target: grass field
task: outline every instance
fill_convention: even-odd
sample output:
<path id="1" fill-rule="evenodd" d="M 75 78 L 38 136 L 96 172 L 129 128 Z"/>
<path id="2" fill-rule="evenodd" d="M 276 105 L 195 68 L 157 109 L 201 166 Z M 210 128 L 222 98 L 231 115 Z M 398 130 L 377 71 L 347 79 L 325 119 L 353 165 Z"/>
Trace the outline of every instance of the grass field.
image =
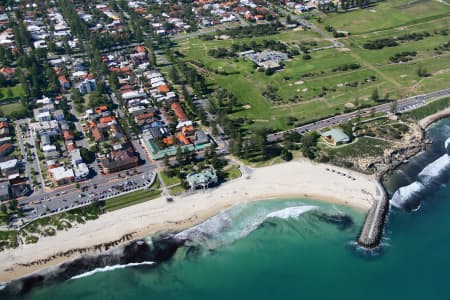
<path id="1" fill-rule="evenodd" d="M 226 173 L 225 180 L 226 181 L 227 181 L 241 177 L 242 174 L 241 173 L 239 169 L 239 166 L 235 165 L 232 165 L 231 167 L 225 170 L 225 175 Z"/>
<path id="2" fill-rule="evenodd" d="M 12 99 L 20 97 L 25 95 L 21 85 L 19 84 L 18 84 L 15 86 L 10 88 L 12 95 L 9 95 L 8 88 L 0 88 L 0 101 L 13 98 Z"/>
<path id="3" fill-rule="evenodd" d="M 186 191 L 186 189 L 181 185 L 176 185 L 178 186 L 174 186 L 170 188 L 169 189 L 169 193 L 172 197 L 173 196 L 177 195 Z"/>
<path id="4" fill-rule="evenodd" d="M 8 104 L 0 105 L 0 110 L 5 116 L 9 116 L 14 112 L 23 112 L 25 109 L 23 105 L 21 103 L 17 102 L 18 103 L 14 103 Z"/>
<path id="5" fill-rule="evenodd" d="M 208 55 L 208 49 L 223 47 L 230 49 L 232 43 L 249 43 L 251 39 L 206 41 L 196 38 L 179 42 L 177 49 L 188 63 L 194 62 L 195 67 L 206 79 L 211 89 L 224 88 L 238 98 L 238 104 L 231 115 L 232 118 L 244 117 L 253 120 L 251 128 L 267 128 L 275 130 L 283 130 L 358 107 L 377 104 L 370 97 L 376 88 L 382 97 L 386 96 L 390 99 L 397 99 L 450 87 L 450 51 L 436 51 L 435 48 L 450 40 L 444 32 L 450 28 L 450 6 L 431 0 L 406 1 L 402 0 L 378 2 L 374 12 L 363 10 L 325 16 L 321 27 L 331 23 L 336 29 L 348 30 L 354 33 L 349 37 L 340 39 L 345 46 L 340 49 L 330 49 L 311 52 L 311 60 L 304 60 L 301 55 L 294 57 L 285 63 L 284 69 L 270 76 L 256 70 L 251 62 L 237 58 L 215 58 Z M 320 46 L 330 45 L 328 41 L 311 31 L 294 31 L 290 30 L 274 35 L 253 38 L 257 42 L 263 40 L 278 40 L 293 48 L 304 42 L 315 41 Z M 404 40 L 394 47 L 387 47 L 377 50 L 364 49 L 363 45 L 369 41 L 385 38 L 394 38 L 409 33 L 418 33 L 426 31 L 431 35 L 421 40 Z M 415 51 L 416 55 L 409 62 L 393 63 L 390 58 L 405 51 Z M 358 64 L 359 68 L 344 71 L 335 69 L 348 64 Z M 427 77 L 419 77 L 417 70 L 423 66 L 431 76 Z M 273 90 L 272 94 L 267 93 L 268 89 Z M 367 17 L 368 13 L 376 17 Z M 386 30 L 374 32 L 380 28 Z M 210 100 L 214 101 L 213 95 Z"/>
<path id="6" fill-rule="evenodd" d="M 164 171 L 160 173 L 161 177 L 163 181 L 166 186 L 169 186 L 181 183 L 181 180 L 179 178 L 175 177 L 169 177 L 166 172 L 164 172 Z"/>
<path id="7" fill-rule="evenodd" d="M 141 190 L 134 192 L 106 200 L 104 208 L 105 211 L 112 211 L 140 203 L 150 200 L 154 199 L 160 196 L 161 192 L 160 190 L 146 191 L 148 190 Z"/>
<path id="8" fill-rule="evenodd" d="M 448 1 L 443 1 L 444 3 L 434 0 L 390 0 L 379 2 L 376 6 L 371 9 L 358 10 L 351 12 L 332 14 L 324 18 L 324 24 L 330 24 L 337 30 L 343 30 L 351 32 L 352 34 L 363 33 L 409 25 L 430 21 L 438 18 L 450 16 L 450 6 Z"/>

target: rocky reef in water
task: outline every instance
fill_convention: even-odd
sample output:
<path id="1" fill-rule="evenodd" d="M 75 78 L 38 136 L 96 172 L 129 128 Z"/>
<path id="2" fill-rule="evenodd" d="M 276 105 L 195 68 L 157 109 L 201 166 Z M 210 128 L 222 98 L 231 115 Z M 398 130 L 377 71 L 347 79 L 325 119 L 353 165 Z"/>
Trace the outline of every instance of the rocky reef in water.
<path id="1" fill-rule="evenodd" d="M 22 295 L 37 287 L 49 285 L 71 279 L 75 276 L 101 268 L 109 266 L 124 265 L 135 263 L 152 262 L 156 264 L 168 260 L 174 255 L 178 248 L 184 244 L 184 241 L 175 238 L 171 235 L 166 235 L 152 238 L 151 242 L 140 240 L 133 241 L 125 245 L 105 252 L 97 255 L 87 255 L 44 270 L 11 282 L 4 289 L 0 291 L 0 298 L 15 297 L 13 296 Z M 75 249 L 80 253 L 86 253 L 81 249 Z M 148 268 L 153 266 L 146 265 Z"/>
<path id="2" fill-rule="evenodd" d="M 337 226 L 338 230 L 346 230 L 351 228 L 354 224 L 353 220 L 350 216 L 343 214 L 328 214 L 320 212 L 314 212 L 313 214 L 319 221 Z"/>

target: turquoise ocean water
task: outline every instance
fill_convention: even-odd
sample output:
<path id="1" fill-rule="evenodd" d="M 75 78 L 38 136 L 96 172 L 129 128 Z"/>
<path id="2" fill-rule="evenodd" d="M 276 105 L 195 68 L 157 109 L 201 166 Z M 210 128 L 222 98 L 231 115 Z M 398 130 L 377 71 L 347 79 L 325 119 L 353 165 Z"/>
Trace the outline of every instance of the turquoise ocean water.
<path id="1" fill-rule="evenodd" d="M 450 299 L 450 186 L 444 183 L 434 193 L 426 196 L 420 210 L 413 212 L 394 211 L 390 214 L 386 235 L 380 250 L 372 254 L 364 253 L 353 245 L 365 216 L 355 209 L 301 199 L 263 201 L 234 208 L 218 215 L 199 227 L 184 233 L 194 240 L 190 245 L 180 248 L 172 259 L 153 268 L 133 267 L 98 273 L 45 287 L 36 288 L 19 299 L 186 299 L 394 299 Z M 431 129 L 431 134 L 436 138 L 445 133 L 450 120 L 444 120 Z M 349 215 L 353 223 L 347 219 L 334 222 L 322 216 L 336 216 Z"/>

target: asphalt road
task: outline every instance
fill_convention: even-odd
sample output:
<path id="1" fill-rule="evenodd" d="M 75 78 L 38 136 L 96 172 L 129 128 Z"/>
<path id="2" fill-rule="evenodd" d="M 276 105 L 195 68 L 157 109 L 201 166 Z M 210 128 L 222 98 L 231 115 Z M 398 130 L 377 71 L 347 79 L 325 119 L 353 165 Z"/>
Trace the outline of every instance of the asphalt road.
<path id="1" fill-rule="evenodd" d="M 346 122 L 359 116 L 365 116 L 370 114 L 373 109 L 376 112 L 390 112 L 392 107 L 392 102 L 382 104 L 374 107 L 361 109 L 350 113 L 339 115 L 321 120 L 313 123 L 305 124 L 305 125 L 288 130 L 270 134 L 267 137 L 268 142 L 275 142 L 281 140 L 284 134 L 295 131 L 301 134 L 307 133 L 308 132 L 320 130 L 328 127 L 333 126 Z M 418 107 L 425 105 L 429 100 L 450 95 L 450 88 L 442 90 L 397 100 L 397 112 L 401 113 L 412 110 Z"/>

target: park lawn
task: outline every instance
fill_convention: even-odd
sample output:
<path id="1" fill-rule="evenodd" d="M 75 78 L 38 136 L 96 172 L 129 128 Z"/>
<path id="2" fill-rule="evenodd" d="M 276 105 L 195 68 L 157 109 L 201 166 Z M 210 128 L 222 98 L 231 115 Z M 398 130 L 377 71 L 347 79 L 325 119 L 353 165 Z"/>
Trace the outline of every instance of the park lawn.
<path id="1" fill-rule="evenodd" d="M 161 177 L 163 181 L 166 186 L 169 186 L 181 183 L 181 180 L 177 177 L 169 177 L 165 171 L 161 172 L 160 173 Z"/>
<path id="2" fill-rule="evenodd" d="M 6 104 L 0 105 L 0 110 L 5 116 L 9 116 L 13 113 L 15 112 L 20 113 L 24 112 L 25 108 L 20 102 L 15 102 L 17 103 Z"/>
<path id="3" fill-rule="evenodd" d="M 397 46 L 393 47 L 386 47 L 382 49 L 378 50 L 372 50 L 364 49 L 363 45 L 367 40 L 353 40 L 353 44 L 359 45 L 361 47 L 355 46 L 352 50 L 367 61 L 374 65 L 378 65 L 391 64 L 390 57 L 402 52 L 409 51 L 416 51 L 417 55 L 412 59 L 414 60 L 433 57 L 439 54 L 433 49 L 439 46 L 448 41 L 449 41 L 449 36 L 445 36 L 438 34 L 432 35 L 434 36 L 424 38 L 423 40 L 417 41 L 409 41 L 401 43 Z"/>
<path id="4" fill-rule="evenodd" d="M 232 166 L 225 170 L 224 169 L 225 175 L 225 181 L 229 181 L 240 177 L 243 175 L 241 173 L 238 165 L 232 165 Z"/>
<path id="5" fill-rule="evenodd" d="M 407 94 L 416 94 L 448 88 L 448 83 L 450 68 L 450 56 L 424 59 L 419 61 L 414 61 L 402 64 L 393 64 L 385 66 L 379 69 L 387 76 L 392 78 L 406 88 Z M 420 65 L 428 71 L 432 76 L 424 78 L 418 77 L 417 72 Z"/>
<path id="6" fill-rule="evenodd" d="M 235 118 L 241 117 L 253 119 L 254 123 L 249 128 L 264 128 L 276 130 L 284 130 L 317 119 L 344 112 L 344 107 L 350 103 L 360 105 L 376 105 L 369 97 L 376 88 L 381 96 L 389 95 L 390 100 L 410 95 L 443 88 L 448 86 L 450 57 L 445 53 L 437 58 L 434 48 L 448 40 L 447 36 L 434 34 L 434 30 L 448 29 L 450 18 L 442 18 L 428 21 L 431 25 L 424 29 L 423 24 L 411 25 L 404 31 L 396 28 L 383 31 L 357 35 L 353 35 L 348 39 L 342 39 L 348 49 L 329 49 L 310 53 L 313 59 L 305 60 L 299 55 L 285 62 L 285 69 L 270 76 L 256 70 L 252 62 L 236 58 L 216 59 L 206 54 L 208 49 L 220 47 L 230 48 L 233 40 L 223 40 L 203 41 L 197 38 L 181 42 L 178 46 L 178 50 L 185 55 L 184 59 L 204 75 L 211 89 L 223 88 L 235 95 L 238 99 L 238 105 L 230 117 Z M 421 32 L 428 31 L 434 35 L 419 41 L 408 41 L 396 47 L 373 50 L 367 50 L 361 47 L 368 40 L 399 35 L 408 32 Z M 292 31 L 282 31 L 277 35 L 257 37 L 252 40 L 273 39 L 283 41 L 291 45 L 302 41 L 315 40 L 321 45 L 329 45 L 328 41 L 321 39 L 313 32 Z M 393 64 L 389 62 L 389 57 L 403 51 L 418 51 L 414 60 L 407 63 Z M 395 4 L 383 2 L 378 4 L 378 12 L 387 9 L 398 10 L 397 6 L 407 2 L 398 0 Z M 335 67 L 357 63 L 361 65 L 360 69 L 332 72 Z M 419 4 L 409 5 L 397 14 L 415 14 L 410 6 L 436 5 L 423 0 Z M 419 65 L 423 65 L 433 76 L 426 78 L 418 78 L 417 71 Z M 270 86 L 276 89 L 277 100 L 272 100 L 262 95 Z M 286 119 L 291 116 L 298 120 L 293 124 L 288 125 Z M 250 42 L 252 39 L 241 39 L 239 43 Z M 342 16 L 352 15 L 357 12 L 348 12 Z M 227 73 L 229 75 L 217 74 L 216 71 Z M 374 75 L 376 80 L 370 80 Z"/>
<path id="7" fill-rule="evenodd" d="M 110 212 L 108 211 L 112 211 L 140 203 L 157 198 L 161 195 L 161 190 L 146 191 L 148 190 L 138 190 L 140 191 L 133 192 L 123 195 L 109 199 L 105 201 L 104 210 Z"/>
<path id="8" fill-rule="evenodd" d="M 179 185 L 174 186 L 170 188 L 169 189 L 169 194 L 172 196 L 174 196 L 182 193 L 186 191 L 186 190 L 181 184 Z"/>
<path id="9" fill-rule="evenodd" d="M 421 91 L 426 92 L 436 91 L 437 90 L 450 87 L 449 86 L 450 78 L 450 69 L 446 69 L 441 71 L 436 72 L 433 76 L 425 78 L 422 79 L 419 85 Z"/>
<path id="10" fill-rule="evenodd" d="M 386 29 L 429 21 L 439 18 L 450 16 L 450 6 L 434 0 L 421 0 L 417 1 L 405 0 L 390 0 L 377 3 L 377 5 L 368 9 L 359 9 L 351 12 L 332 14 L 324 18 L 323 24 L 329 24 L 337 30 L 349 31 L 353 34 L 370 32 L 383 29 Z"/>
<path id="11" fill-rule="evenodd" d="M 8 96 L 8 89 L 7 87 L 3 88 L 0 88 L 0 101 L 10 99 L 18 98 L 24 96 L 25 94 L 21 85 L 22 84 L 18 84 L 13 87 L 10 88 L 12 93 L 12 96 Z"/>

